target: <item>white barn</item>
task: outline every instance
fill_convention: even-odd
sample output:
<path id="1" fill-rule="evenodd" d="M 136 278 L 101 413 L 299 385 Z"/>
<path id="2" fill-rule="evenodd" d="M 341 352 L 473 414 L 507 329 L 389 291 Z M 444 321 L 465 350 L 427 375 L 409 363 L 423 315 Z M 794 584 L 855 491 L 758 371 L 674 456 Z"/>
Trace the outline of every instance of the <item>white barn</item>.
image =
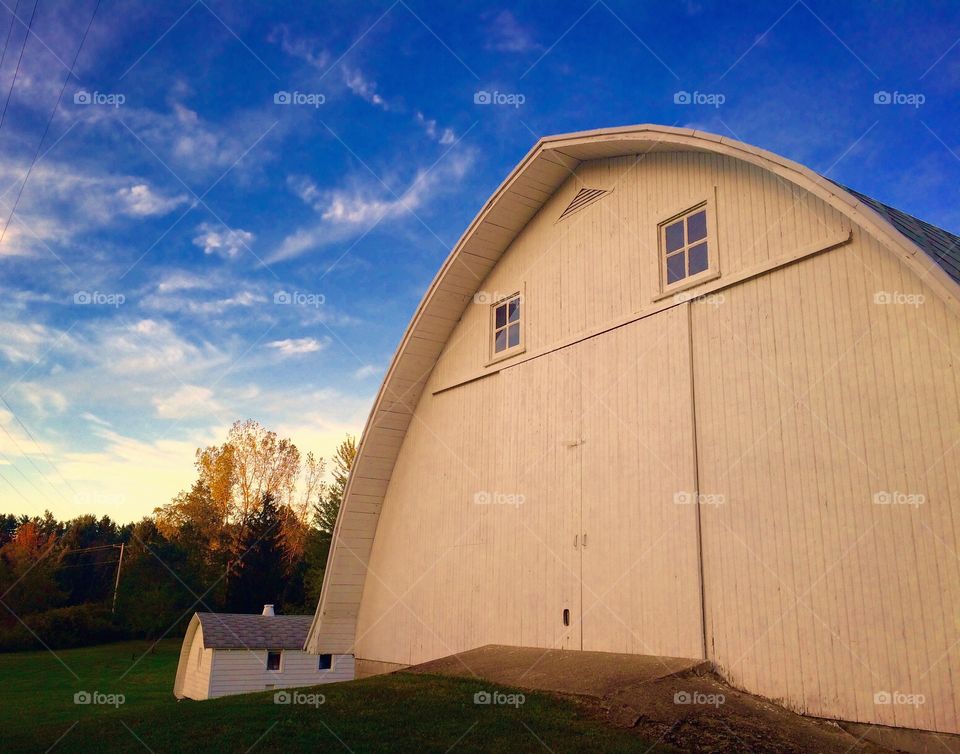
<path id="1" fill-rule="evenodd" d="M 369 416 L 339 514 L 318 609 L 305 647 L 314 652 L 356 654 L 358 678 L 490 644 L 659 655 L 710 660 L 731 683 L 807 714 L 874 725 L 960 733 L 960 238 L 845 187 L 776 154 L 706 132 L 646 125 L 554 136 L 540 140 L 482 207 L 437 274 L 404 335 Z"/>
<path id="2" fill-rule="evenodd" d="M 189 623 L 181 649 L 174 689 L 175 697 L 199 700 L 241 693 L 306 686 L 354 679 L 354 657 L 349 654 L 311 654 L 302 650 L 311 620 L 310 616 L 273 615 L 272 606 L 267 605 L 263 614 L 222 614 L 202 612 L 196 613 Z"/>

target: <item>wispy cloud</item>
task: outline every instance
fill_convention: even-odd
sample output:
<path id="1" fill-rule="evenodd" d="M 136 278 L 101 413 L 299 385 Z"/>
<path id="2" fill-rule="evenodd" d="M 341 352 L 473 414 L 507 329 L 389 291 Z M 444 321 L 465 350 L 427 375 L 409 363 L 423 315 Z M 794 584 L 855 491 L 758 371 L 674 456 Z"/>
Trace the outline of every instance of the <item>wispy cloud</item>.
<path id="1" fill-rule="evenodd" d="M 531 32 L 518 21 L 510 10 L 502 10 L 493 17 L 489 27 L 489 37 L 486 45 L 486 49 L 502 52 L 520 53 L 542 49 L 541 45 L 534 40 Z"/>
<path id="2" fill-rule="evenodd" d="M 179 206 L 189 201 L 188 197 L 184 194 L 169 197 L 158 193 L 146 183 L 137 183 L 137 184 L 119 189 L 116 194 L 125 212 L 133 216 L 141 217 L 167 214 Z"/>
<path id="3" fill-rule="evenodd" d="M 160 396 L 155 396 L 152 401 L 158 417 L 168 419 L 182 419 L 200 415 L 205 416 L 211 412 L 216 412 L 222 410 L 222 406 L 215 400 L 213 391 L 209 388 L 196 385 L 183 385 L 171 393 Z"/>
<path id="4" fill-rule="evenodd" d="M 448 145 L 454 143 L 455 139 L 455 134 L 451 128 L 438 128 L 436 119 L 427 119 L 419 110 L 416 114 L 416 121 L 423 127 L 429 138 L 436 140 L 442 145 Z"/>
<path id="5" fill-rule="evenodd" d="M 277 340 L 266 343 L 266 347 L 276 349 L 284 357 L 296 356 L 320 351 L 328 345 L 328 341 L 321 341 L 314 338 L 306 337 L 305 338 Z"/>
<path id="6" fill-rule="evenodd" d="M 205 222 L 196 228 L 199 233 L 193 240 L 193 244 L 203 249 L 204 253 L 209 255 L 213 254 L 228 259 L 233 259 L 239 256 L 245 249 L 249 249 L 255 237 L 252 232 L 238 228 L 232 229 Z"/>
<path id="7" fill-rule="evenodd" d="M 287 235 L 267 261 L 274 262 L 293 258 L 314 249 L 359 235 L 377 223 L 411 216 L 427 205 L 440 193 L 451 190 L 465 175 L 474 161 L 473 152 L 463 151 L 448 156 L 432 168 L 418 170 L 412 182 L 399 193 L 392 193 L 381 184 L 368 181 L 324 191 L 310 179 L 300 176 L 290 183 L 297 195 L 320 214 L 320 223 L 299 229 Z"/>

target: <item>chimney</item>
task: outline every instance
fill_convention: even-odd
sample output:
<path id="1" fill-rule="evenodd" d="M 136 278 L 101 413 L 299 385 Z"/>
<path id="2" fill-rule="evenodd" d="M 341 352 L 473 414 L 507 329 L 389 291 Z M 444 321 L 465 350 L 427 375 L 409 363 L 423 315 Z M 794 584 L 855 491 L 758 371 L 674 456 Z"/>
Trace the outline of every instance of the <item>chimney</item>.
<path id="1" fill-rule="evenodd" d="M 263 610 L 262 615 L 267 616 L 275 616 L 274 605 L 272 604 L 265 604 Z"/>

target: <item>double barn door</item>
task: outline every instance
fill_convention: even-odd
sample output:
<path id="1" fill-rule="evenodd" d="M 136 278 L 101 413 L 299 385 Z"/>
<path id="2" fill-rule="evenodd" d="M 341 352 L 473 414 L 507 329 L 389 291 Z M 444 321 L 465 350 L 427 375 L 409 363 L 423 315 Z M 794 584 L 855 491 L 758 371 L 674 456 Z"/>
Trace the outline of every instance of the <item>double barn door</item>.
<path id="1" fill-rule="evenodd" d="M 518 391 L 515 437 L 518 465 L 513 476 L 524 501 L 519 510 L 523 620 L 521 644 L 533 646 L 701 658 L 703 651 L 696 487 L 688 317 L 686 307 L 675 308 L 504 370 L 510 389 Z"/>

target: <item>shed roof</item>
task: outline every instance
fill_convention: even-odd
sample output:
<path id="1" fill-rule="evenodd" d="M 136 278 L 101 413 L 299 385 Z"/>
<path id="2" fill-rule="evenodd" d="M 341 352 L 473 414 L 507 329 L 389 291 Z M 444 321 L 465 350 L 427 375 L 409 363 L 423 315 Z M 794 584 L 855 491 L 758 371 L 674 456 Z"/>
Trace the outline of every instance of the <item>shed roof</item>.
<path id="1" fill-rule="evenodd" d="M 258 614 L 229 614 L 198 612 L 197 614 L 202 630 L 204 647 L 216 649 L 302 649 L 313 617 L 309 615 L 294 615 L 266 616 Z"/>

